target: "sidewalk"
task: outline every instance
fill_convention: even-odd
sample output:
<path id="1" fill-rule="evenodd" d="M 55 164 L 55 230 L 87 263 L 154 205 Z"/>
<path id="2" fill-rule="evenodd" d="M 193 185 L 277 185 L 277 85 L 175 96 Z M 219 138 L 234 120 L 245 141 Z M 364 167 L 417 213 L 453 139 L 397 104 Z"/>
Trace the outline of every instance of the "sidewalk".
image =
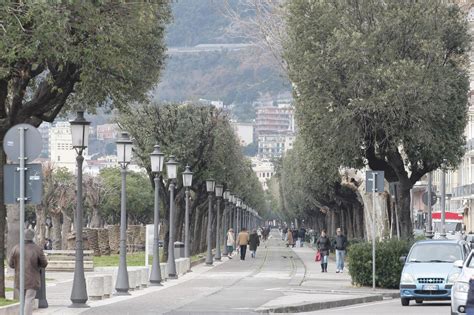
<path id="1" fill-rule="evenodd" d="M 332 253 L 329 260 L 327 273 L 322 273 L 320 263 L 315 261 L 316 250 L 310 247 L 308 243 L 305 243 L 305 247 L 297 248 L 292 248 L 296 259 L 305 267 L 303 272 L 297 268 L 296 274 L 303 273 L 301 278 L 296 277 L 297 281 L 292 281 L 292 285 L 284 290 L 285 296 L 279 298 L 271 301 L 260 307 L 257 311 L 265 313 L 290 313 L 305 312 L 352 305 L 356 304 L 379 301 L 385 298 L 395 298 L 399 297 L 399 290 L 376 289 L 375 291 L 370 288 L 352 286 L 351 279 L 346 266 L 344 273 L 335 273 L 335 257 Z"/>
<path id="2" fill-rule="evenodd" d="M 139 290 L 129 291 L 130 295 L 122 296 L 115 296 L 105 299 L 92 301 L 88 299 L 86 308 L 70 308 L 71 303 L 70 298 L 73 280 L 73 272 L 47 272 L 46 277 L 47 286 L 46 289 L 47 300 L 50 307 L 42 309 L 36 309 L 33 314 L 51 314 L 72 315 L 79 314 L 91 308 L 115 303 L 135 298 L 149 293 L 166 289 L 182 283 L 191 279 L 198 277 L 203 273 L 225 262 L 225 259 L 221 262 L 215 261 L 212 267 L 201 264 L 193 266 L 192 271 L 180 276 L 178 279 L 163 281 L 161 286 L 155 286 L 144 288 Z M 113 269 L 107 270 L 107 268 L 100 268 L 100 271 L 90 272 L 85 273 L 86 277 L 91 275 L 113 273 Z"/>

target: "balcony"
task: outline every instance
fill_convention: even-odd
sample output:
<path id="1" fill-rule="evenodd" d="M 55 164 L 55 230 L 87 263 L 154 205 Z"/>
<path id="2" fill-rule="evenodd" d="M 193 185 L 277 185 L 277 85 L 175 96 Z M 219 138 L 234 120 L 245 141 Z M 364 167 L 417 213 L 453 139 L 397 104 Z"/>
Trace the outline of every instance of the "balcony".
<path id="1" fill-rule="evenodd" d="M 466 185 L 455 187 L 453 190 L 453 198 L 460 197 L 464 197 L 472 195 L 474 195 L 474 184 L 468 184 L 470 185 Z"/>

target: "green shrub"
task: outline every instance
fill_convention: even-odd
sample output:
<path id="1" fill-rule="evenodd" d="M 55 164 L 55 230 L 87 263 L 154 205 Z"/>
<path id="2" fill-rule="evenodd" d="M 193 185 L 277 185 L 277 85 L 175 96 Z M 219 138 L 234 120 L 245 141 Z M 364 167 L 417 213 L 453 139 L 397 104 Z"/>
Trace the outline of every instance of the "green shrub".
<path id="1" fill-rule="evenodd" d="M 377 242 L 376 245 L 376 286 L 383 288 L 398 288 L 401 273 L 403 266 L 399 260 L 400 256 L 407 255 L 412 244 L 412 241 L 398 240 L 387 240 L 389 241 Z M 349 271 L 353 284 L 364 286 L 372 286 L 372 244 L 369 242 L 353 243 L 348 250 L 348 257 Z"/>

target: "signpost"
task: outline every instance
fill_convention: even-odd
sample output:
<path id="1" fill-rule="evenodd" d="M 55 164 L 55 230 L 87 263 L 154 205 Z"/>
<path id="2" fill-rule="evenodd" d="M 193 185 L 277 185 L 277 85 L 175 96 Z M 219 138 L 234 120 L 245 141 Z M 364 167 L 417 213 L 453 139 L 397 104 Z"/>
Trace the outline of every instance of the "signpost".
<path id="1" fill-rule="evenodd" d="M 376 192 L 384 192 L 384 171 L 366 171 L 366 192 L 373 192 L 372 198 L 373 208 L 373 220 L 372 256 L 372 282 L 373 290 L 375 290 L 375 270 L 376 272 L 375 262 L 376 252 L 375 247 L 376 241 L 375 243 L 376 235 L 376 221 L 375 200 Z"/>
<path id="2" fill-rule="evenodd" d="M 24 280 L 25 267 L 24 258 L 25 254 L 24 237 L 25 204 L 29 199 L 26 193 L 26 176 L 28 168 L 26 166 L 27 160 L 33 160 L 38 157 L 41 152 L 42 146 L 42 140 L 41 135 L 36 128 L 28 124 L 19 124 L 10 128 L 7 132 L 3 140 L 3 148 L 9 159 L 13 161 L 19 160 L 19 165 L 13 166 L 19 174 L 13 177 L 19 176 L 19 196 L 13 201 L 19 202 L 20 208 L 20 280 L 19 278 L 20 315 L 24 314 Z M 5 173 L 10 171 L 11 165 L 5 165 Z M 37 175 L 31 174 L 32 179 L 37 181 Z M 15 188 L 11 191 L 15 194 Z"/>

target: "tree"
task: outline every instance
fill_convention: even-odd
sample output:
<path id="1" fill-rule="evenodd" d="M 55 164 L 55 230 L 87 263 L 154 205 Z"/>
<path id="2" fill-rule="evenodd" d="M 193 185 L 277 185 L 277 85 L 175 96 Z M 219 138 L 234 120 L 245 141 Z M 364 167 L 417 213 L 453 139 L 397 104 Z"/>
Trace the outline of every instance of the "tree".
<path id="1" fill-rule="evenodd" d="M 113 2 L 99 1 L 85 2 L 63 1 L 59 2 L 39 1 L 19 1 L 9 0 L 2 4 L 0 11 L 0 142 L 7 130 L 17 123 L 29 123 L 37 127 L 42 121 L 53 121 L 65 106 L 69 108 L 85 107 L 92 112 L 96 106 L 111 105 L 120 108 L 130 102 L 145 99 L 146 94 L 158 81 L 164 57 L 164 44 L 163 39 L 166 25 L 170 18 L 168 1 L 163 0 L 124 2 Z M 0 247 L 4 248 L 5 215 L 3 189 L 0 189 Z M 5 254 L 3 249 L 0 253 L 0 297 L 4 297 L 4 264 Z M 0 151 L 0 187 L 3 187 L 3 166 L 6 160 L 4 153 Z"/>
<path id="2" fill-rule="evenodd" d="M 149 184 L 149 180 L 147 174 L 129 171 L 128 170 L 126 182 L 127 203 L 126 204 L 128 219 L 132 224 L 146 224 L 150 223 L 153 216 L 153 192 Z M 108 224 L 120 222 L 121 197 L 121 177 L 120 170 L 117 166 L 116 168 L 106 168 L 101 170 L 99 177 L 103 191 L 107 194 L 106 198 L 102 198 L 101 202 L 97 204 L 97 213 L 99 209 L 103 217 Z"/>
<path id="3" fill-rule="evenodd" d="M 212 177 L 219 183 L 224 183 L 229 190 L 245 199 L 246 203 L 257 209 L 264 209 L 265 204 L 262 187 L 251 167 L 250 161 L 244 158 L 235 133 L 225 112 L 214 107 L 195 104 L 143 104 L 128 112 L 123 112 L 118 118 L 119 125 L 130 133 L 135 140 L 135 155 L 139 163 L 146 168 L 151 180 L 150 159 L 149 155 L 155 144 L 159 144 L 162 150 L 167 156 L 175 155 L 179 163 L 179 175 L 188 164 L 193 172 L 193 184 L 191 188 L 192 200 L 190 206 L 192 244 L 191 248 L 193 253 L 198 253 L 203 251 L 206 245 L 205 238 L 200 232 L 206 230 L 207 196 L 205 180 Z M 162 177 L 160 181 L 160 190 L 164 224 L 163 229 L 165 233 L 164 256 L 166 260 L 169 233 L 169 199 L 168 182 Z M 184 190 L 181 176 L 178 176 L 175 195 L 177 226 L 175 239 L 179 239 L 182 234 L 184 219 Z"/>
<path id="4" fill-rule="evenodd" d="M 469 38 L 466 23 L 458 7 L 434 0 L 420 1 L 310 1 L 296 0 L 289 2 L 288 37 L 284 56 L 288 64 L 289 76 L 294 85 L 298 126 L 303 140 L 310 150 L 324 149 L 326 158 L 336 162 L 339 166 L 360 168 L 367 164 L 373 170 L 384 170 L 388 182 L 399 182 L 399 203 L 401 211 L 401 232 L 404 237 L 411 237 L 412 227 L 410 216 L 410 189 L 423 175 L 440 167 L 455 167 L 464 151 L 464 139 L 463 134 L 466 123 L 468 80 L 466 67 Z"/>

